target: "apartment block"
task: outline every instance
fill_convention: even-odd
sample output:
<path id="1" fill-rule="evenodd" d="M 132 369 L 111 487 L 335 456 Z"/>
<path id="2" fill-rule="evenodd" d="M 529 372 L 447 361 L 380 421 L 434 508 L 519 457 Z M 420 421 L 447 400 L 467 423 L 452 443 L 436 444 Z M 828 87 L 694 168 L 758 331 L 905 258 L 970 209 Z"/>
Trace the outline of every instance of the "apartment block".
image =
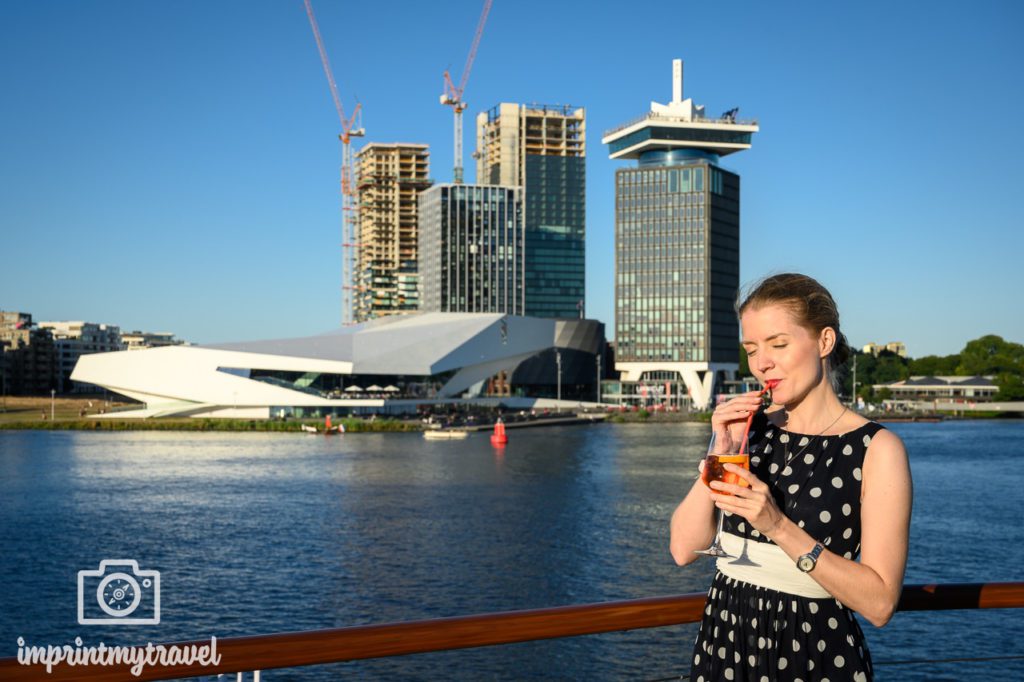
<path id="1" fill-rule="evenodd" d="M 86 392 L 97 390 L 95 386 L 71 381 L 70 376 L 80 356 L 93 353 L 118 351 L 124 349 L 119 327 L 111 325 L 79 321 L 45 321 L 37 323 L 39 328 L 50 332 L 55 350 L 57 379 L 56 389 L 59 393 Z"/>
<path id="2" fill-rule="evenodd" d="M 354 320 L 360 322 L 387 315 L 410 313 L 419 309 L 418 288 L 418 221 L 417 194 L 432 184 L 429 174 L 429 152 L 426 144 L 370 143 L 356 153 L 356 180 L 358 215 L 357 233 L 358 255 L 355 271 Z"/>
<path id="3" fill-rule="evenodd" d="M 524 285 L 525 315 L 541 317 L 583 317 L 585 300 L 585 190 L 586 120 L 584 108 L 560 105 L 502 103 L 477 116 L 477 182 L 483 185 L 519 186 L 522 190 L 525 258 Z"/>

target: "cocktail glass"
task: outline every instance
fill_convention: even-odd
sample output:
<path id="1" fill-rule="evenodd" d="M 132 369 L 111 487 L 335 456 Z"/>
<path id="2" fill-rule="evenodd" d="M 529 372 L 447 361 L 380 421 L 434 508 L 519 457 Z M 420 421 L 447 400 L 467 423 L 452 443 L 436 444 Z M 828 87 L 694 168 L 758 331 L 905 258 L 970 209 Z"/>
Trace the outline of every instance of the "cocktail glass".
<path id="1" fill-rule="evenodd" d="M 741 451 L 740 443 L 730 444 L 726 446 L 716 447 L 716 440 L 713 434 L 705 460 L 701 476 L 702 482 L 710 488 L 710 483 L 715 480 L 738 485 L 746 485 L 746 481 L 737 474 L 725 470 L 724 465 L 728 463 L 737 465 L 749 470 L 749 454 Z M 723 527 L 725 513 L 719 509 L 717 527 L 713 543 L 708 549 L 694 551 L 699 554 L 721 558 L 734 558 L 722 548 L 720 540 Z M 732 494 L 725 491 L 712 489 L 717 493 L 725 495 Z"/>

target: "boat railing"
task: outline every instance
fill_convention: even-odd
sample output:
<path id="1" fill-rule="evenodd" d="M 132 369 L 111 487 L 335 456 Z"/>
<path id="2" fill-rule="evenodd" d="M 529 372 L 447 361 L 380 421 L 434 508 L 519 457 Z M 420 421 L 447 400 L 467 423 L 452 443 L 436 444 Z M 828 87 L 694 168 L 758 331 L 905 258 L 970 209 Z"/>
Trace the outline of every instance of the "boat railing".
<path id="1" fill-rule="evenodd" d="M 423 620 L 299 632 L 227 638 L 217 640 L 218 664 L 210 665 L 145 666 L 137 677 L 129 672 L 129 666 L 71 666 L 61 663 L 47 675 L 39 665 L 21 665 L 16 657 L 0 659 L 0 679 L 15 681 L 44 679 L 56 681 L 73 679 L 100 682 L 119 680 L 161 680 L 327 664 L 367 659 L 507 644 L 547 639 L 693 623 L 701 620 L 706 593 L 691 593 L 682 595 Z M 916 611 L 1009 608 L 1024 608 L 1024 582 L 1001 583 L 925 584 L 904 586 L 897 611 Z M 180 647 L 210 645 L 209 641 L 173 643 Z"/>

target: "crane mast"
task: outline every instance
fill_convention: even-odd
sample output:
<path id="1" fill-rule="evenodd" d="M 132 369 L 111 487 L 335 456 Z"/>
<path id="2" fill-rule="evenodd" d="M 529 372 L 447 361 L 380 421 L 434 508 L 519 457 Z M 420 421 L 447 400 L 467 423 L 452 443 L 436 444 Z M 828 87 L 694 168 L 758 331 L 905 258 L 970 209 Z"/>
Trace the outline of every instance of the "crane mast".
<path id="1" fill-rule="evenodd" d="M 356 291 L 355 272 L 358 260 L 360 244 L 357 236 L 358 210 L 355 193 L 353 150 L 351 146 L 351 138 L 365 136 L 365 131 L 361 124 L 361 104 L 357 104 L 351 117 L 346 116 L 310 0 L 304 0 L 305 9 L 313 32 L 317 47 L 336 111 L 338 115 L 342 131 L 338 137 L 342 145 L 342 162 L 340 182 L 342 201 L 342 325 L 352 324 L 355 320 L 355 307 L 353 297 Z"/>
<path id="2" fill-rule="evenodd" d="M 440 103 L 453 107 L 454 123 L 454 160 L 453 183 L 458 184 L 463 184 L 463 151 L 462 114 L 467 105 L 462 99 L 469 77 L 487 18 L 492 4 L 492 0 L 485 0 L 484 5 L 458 88 L 454 85 L 448 71 L 444 71 L 444 92 L 440 98 Z"/>

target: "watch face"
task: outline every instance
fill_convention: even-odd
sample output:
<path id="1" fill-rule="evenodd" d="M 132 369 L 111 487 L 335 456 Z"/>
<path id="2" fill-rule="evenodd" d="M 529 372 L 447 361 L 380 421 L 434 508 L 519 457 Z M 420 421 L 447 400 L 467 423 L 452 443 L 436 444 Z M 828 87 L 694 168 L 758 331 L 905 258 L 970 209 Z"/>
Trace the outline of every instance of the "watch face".
<path id="1" fill-rule="evenodd" d="M 807 555 L 803 555 L 798 559 L 797 566 L 800 570 L 804 572 L 808 572 L 814 568 L 816 562 L 811 557 Z"/>

